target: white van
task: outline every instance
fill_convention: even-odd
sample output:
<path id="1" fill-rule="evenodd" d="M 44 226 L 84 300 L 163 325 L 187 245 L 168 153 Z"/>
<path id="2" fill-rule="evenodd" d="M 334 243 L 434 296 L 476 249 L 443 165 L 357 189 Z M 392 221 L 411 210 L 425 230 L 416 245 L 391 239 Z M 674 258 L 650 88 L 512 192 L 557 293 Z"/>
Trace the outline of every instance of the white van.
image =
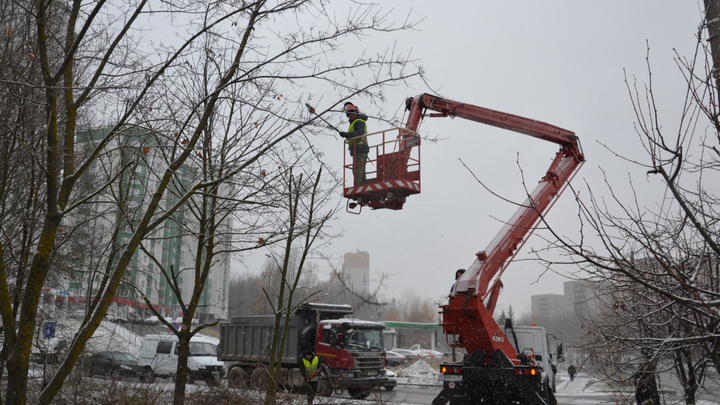
<path id="1" fill-rule="evenodd" d="M 178 363 L 178 339 L 174 334 L 156 335 L 146 335 L 143 339 L 138 363 L 142 370 L 142 380 L 150 383 L 154 381 L 155 376 L 170 377 L 175 375 Z M 208 385 L 217 385 L 223 375 L 223 362 L 217 360 L 217 346 L 212 340 L 196 336 L 190 340 L 190 351 L 188 359 L 188 383 L 192 384 L 197 379 L 205 380 Z"/>
<path id="2" fill-rule="evenodd" d="M 514 329 L 517 340 L 518 348 L 518 353 L 532 354 L 535 361 L 542 366 L 542 380 L 544 389 L 549 388 L 554 393 L 556 389 L 555 366 L 551 363 L 552 357 L 550 347 L 549 337 L 543 327 L 529 326 L 515 326 Z M 508 338 L 515 345 L 513 336 L 509 334 Z"/>

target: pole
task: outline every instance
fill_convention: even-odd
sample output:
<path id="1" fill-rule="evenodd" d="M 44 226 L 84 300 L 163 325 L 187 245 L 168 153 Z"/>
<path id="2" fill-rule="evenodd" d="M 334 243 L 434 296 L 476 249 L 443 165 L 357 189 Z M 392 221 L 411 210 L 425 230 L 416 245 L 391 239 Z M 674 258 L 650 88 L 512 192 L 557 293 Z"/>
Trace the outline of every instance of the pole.
<path id="1" fill-rule="evenodd" d="M 311 114 L 314 114 L 324 122 L 332 129 L 338 132 L 340 132 L 339 130 L 323 118 L 323 117 L 316 113 L 316 112 L 315 108 L 310 105 L 308 104 L 310 103 L 305 103 L 306 106 Z"/>

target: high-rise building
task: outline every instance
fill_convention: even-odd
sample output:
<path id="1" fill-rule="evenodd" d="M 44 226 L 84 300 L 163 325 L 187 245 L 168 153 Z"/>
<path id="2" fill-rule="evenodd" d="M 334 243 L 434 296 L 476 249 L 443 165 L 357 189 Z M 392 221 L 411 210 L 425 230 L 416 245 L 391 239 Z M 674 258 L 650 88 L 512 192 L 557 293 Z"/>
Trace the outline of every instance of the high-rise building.
<path id="1" fill-rule="evenodd" d="M 346 285 L 351 288 L 358 294 L 366 295 L 369 294 L 369 253 L 357 250 L 356 253 L 346 253 L 344 256 L 344 260 L 342 269 L 343 279 Z"/>
<path id="2" fill-rule="evenodd" d="M 564 295 L 568 301 L 568 305 L 566 311 L 566 317 L 569 319 L 576 317 L 587 318 L 589 315 L 596 314 L 598 310 L 598 301 L 591 284 L 586 281 L 578 280 L 580 281 L 572 281 L 564 282 Z"/>
<path id="3" fill-rule="evenodd" d="M 96 203 L 82 207 L 70 220 L 75 222 L 88 243 L 84 246 L 89 252 L 68 281 L 67 291 L 72 295 L 87 297 L 95 295 L 99 286 L 99 277 L 93 276 L 101 262 L 110 260 L 102 247 L 107 247 L 117 228 L 116 247 L 120 251 L 133 235 L 135 227 L 146 209 L 152 194 L 160 180 L 164 167 L 160 156 L 155 156 L 163 141 L 158 137 L 143 131 L 128 130 L 117 136 L 108 150 L 117 150 L 117 155 L 109 154 L 96 160 L 87 173 L 84 180 L 87 184 L 98 183 L 110 167 L 128 165 L 132 170 L 126 170 L 121 178 L 120 190 L 113 190 L 115 199 L 124 200 L 124 210 L 118 210 L 113 198 L 98 198 Z M 143 294 L 162 312 L 180 311 L 179 302 L 174 289 L 176 285 L 184 302 L 189 302 L 194 288 L 197 239 L 193 236 L 195 218 L 183 205 L 146 236 L 142 243 L 143 249 L 138 249 L 133 256 L 116 293 L 115 302 L 135 307 L 144 306 Z M 202 319 L 227 318 L 230 258 L 228 253 L 216 253 L 196 313 Z M 157 214 L 175 205 L 182 194 L 183 183 L 193 177 L 193 167 L 183 166 L 177 171 L 178 175 L 161 203 Z M 108 128 L 80 135 L 78 139 L 78 145 L 88 147 L 106 136 Z M 120 154 L 124 151 L 133 150 L 141 157 L 128 164 Z M 224 223 L 222 227 L 230 229 L 231 223 Z M 161 269 L 171 276 L 170 282 Z"/>
<path id="4" fill-rule="evenodd" d="M 532 321 L 541 324 L 546 324 L 560 320 L 564 316 L 567 305 L 567 300 L 564 295 L 552 294 L 545 294 L 541 295 L 535 295 L 531 296 Z"/>

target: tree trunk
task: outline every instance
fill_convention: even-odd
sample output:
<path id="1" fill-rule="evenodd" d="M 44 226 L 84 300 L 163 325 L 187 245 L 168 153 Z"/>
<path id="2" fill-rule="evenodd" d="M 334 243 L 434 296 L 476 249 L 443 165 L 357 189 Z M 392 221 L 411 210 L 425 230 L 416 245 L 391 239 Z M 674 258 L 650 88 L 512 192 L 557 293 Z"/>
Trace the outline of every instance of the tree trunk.
<path id="1" fill-rule="evenodd" d="M 183 328 L 178 336 L 179 340 L 178 345 L 178 365 L 176 370 L 173 403 L 173 405 L 184 405 L 187 376 L 188 371 L 187 368 L 189 352 L 190 333 L 188 329 Z M 185 319 L 183 319 L 183 327 L 186 325 L 191 323 L 191 321 L 186 324 Z M 183 315 L 187 318 L 187 315 Z"/>
<path id="2" fill-rule="evenodd" d="M 25 404 L 27 399 L 27 379 L 29 368 L 29 361 L 38 306 L 34 304 L 39 302 L 45 277 L 49 268 L 49 259 L 60 220 L 58 215 L 48 215 L 37 253 L 34 255 L 23 300 L 20 317 L 20 321 L 16 324 L 18 328 L 17 338 L 14 347 L 11 349 L 7 363 L 8 375 L 8 383 L 6 404 Z"/>
<path id="3" fill-rule="evenodd" d="M 715 81 L 715 88 L 720 90 L 720 8 L 720 0 L 704 0 L 704 4 L 706 12 L 705 20 L 708 33 L 708 39 L 713 62 L 712 71 L 712 75 Z"/>

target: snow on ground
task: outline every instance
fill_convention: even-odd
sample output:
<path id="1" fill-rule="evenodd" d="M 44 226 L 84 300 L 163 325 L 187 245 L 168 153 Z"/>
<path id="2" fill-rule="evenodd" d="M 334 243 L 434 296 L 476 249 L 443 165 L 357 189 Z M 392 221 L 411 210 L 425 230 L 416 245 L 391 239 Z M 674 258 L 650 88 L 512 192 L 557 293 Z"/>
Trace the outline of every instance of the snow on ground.
<path id="1" fill-rule="evenodd" d="M 428 362 L 421 358 L 405 368 L 396 369 L 395 372 L 396 372 L 399 384 L 416 385 L 436 385 L 441 388 L 442 384 L 439 380 L 438 382 L 439 371 L 435 370 Z"/>
<path id="2" fill-rule="evenodd" d="M 140 350 L 142 342 L 142 337 L 128 329 L 122 325 L 103 321 L 91 339 L 89 345 L 93 351 L 111 350 L 126 351 L 131 353 L 137 356 Z"/>
<path id="3" fill-rule="evenodd" d="M 602 383 L 596 379 L 592 378 L 588 375 L 575 377 L 574 381 L 570 381 L 569 377 L 564 377 L 561 375 L 556 376 L 556 392 L 559 394 L 579 394 L 585 392 L 608 392 L 613 390 L 609 385 Z M 619 390 L 632 392 L 632 386 L 628 389 L 615 388 L 615 390 Z"/>
<path id="4" fill-rule="evenodd" d="M 578 374 L 571 382 L 565 370 L 560 370 L 556 378 L 556 394 L 558 398 L 568 397 L 581 395 L 606 394 L 612 394 L 617 396 L 619 403 L 623 403 L 623 399 L 633 400 L 634 396 L 634 385 L 630 384 L 620 385 L 612 385 L 597 378 L 585 372 Z M 682 390 L 677 381 L 676 377 L 670 374 L 662 374 L 660 378 L 661 399 L 663 399 L 665 404 L 686 404 L 682 397 Z M 696 399 L 696 405 L 720 405 L 717 401 L 720 395 L 713 393 L 703 392 L 698 392 Z"/>
<path id="5" fill-rule="evenodd" d="M 128 352 L 136 356 L 138 355 L 142 344 L 143 336 L 132 330 L 133 325 L 114 323 L 103 320 L 98 328 L 88 342 L 86 347 L 89 354 L 104 351 L 119 351 Z M 82 320 L 78 318 L 66 318 L 56 324 L 56 335 L 54 338 L 47 340 L 39 338 L 37 344 L 44 346 L 44 351 L 48 351 L 53 347 L 61 340 L 65 340 L 69 343 L 72 339 L 80 326 Z M 197 334 L 215 343 L 219 343 L 219 339 L 214 337 L 201 334 Z M 163 330 L 167 329 L 159 328 Z"/>

